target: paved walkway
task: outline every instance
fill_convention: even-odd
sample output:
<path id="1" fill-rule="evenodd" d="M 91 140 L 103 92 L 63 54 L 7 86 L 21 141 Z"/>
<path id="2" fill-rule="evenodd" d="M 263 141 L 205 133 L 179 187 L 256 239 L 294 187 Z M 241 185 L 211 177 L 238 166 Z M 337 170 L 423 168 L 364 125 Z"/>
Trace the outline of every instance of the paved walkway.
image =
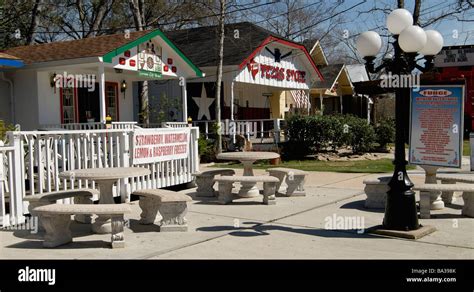
<path id="1" fill-rule="evenodd" d="M 260 204 L 261 198 L 236 200 L 233 205 L 218 205 L 215 200 L 198 198 L 190 204 L 188 218 L 190 231 L 186 233 L 156 233 L 156 226 L 142 226 L 137 223 L 140 212 L 137 201 L 131 203 L 133 212 L 130 216 L 130 226 L 125 230 L 126 249 L 108 249 L 109 235 L 91 235 L 88 225 L 72 224 L 74 242 L 56 249 L 43 249 L 41 245 L 41 234 L 31 234 L 27 231 L 0 231 L 0 259 L 37 259 L 41 258 L 62 259 L 97 258 L 186 259 L 190 258 L 209 259 L 227 258 L 232 259 L 279 259 L 283 258 L 304 259 L 474 259 L 474 219 L 461 216 L 462 199 L 456 204 L 439 211 L 432 211 L 433 218 L 419 221 L 425 225 L 435 225 L 438 231 L 417 241 L 390 238 L 366 234 L 360 234 L 355 230 L 329 230 L 325 228 L 329 218 L 337 218 L 341 216 L 354 217 L 363 220 L 366 228 L 381 224 L 384 211 L 364 209 L 363 179 L 379 175 L 319 172 L 311 172 L 306 183 L 307 196 L 294 198 L 277 198 L 277 205 L 269 206 Z M 411 175 L 413 182 L 423 182 L 423 174 L 418 170 L 413 170 Z M 181 191 L 194 197 L 194 188 Z M 264 173 L 260 169 L 256 173 Z"/>

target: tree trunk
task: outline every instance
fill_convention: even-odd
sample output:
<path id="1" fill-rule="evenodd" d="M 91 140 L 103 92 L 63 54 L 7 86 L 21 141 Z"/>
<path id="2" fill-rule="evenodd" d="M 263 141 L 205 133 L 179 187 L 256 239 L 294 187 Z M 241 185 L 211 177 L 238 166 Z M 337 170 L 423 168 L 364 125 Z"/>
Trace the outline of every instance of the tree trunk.
<path id="1" fill-rule="evenodd" d="M 36 0 L 32 9 L 31 21 L 30 24 L 26 38 L 26 45 L 30 45 L 34 44 L 35 40 L 35 36 L 36 30 L 39 24 L 39 19 L 38 15 L 40 12 L 40 5 L 42 4 L 42 0 Z"/>
<path id="2" fill-rule="evenodd" d="M 421 5 L 421 0 L 415 0 L 415 6 L 413 16 L 414 21 L 414 25 L 421 25 L 419 24 L 419 20 Z"/>
<path id="3" fill-rule="evenodd" d="M 223 69 L 224 42 L 225 33 L 224 26 L 224 16 L 226 4 L 226 0 L 220 0 L 220 4 L 219 27 L 219 46 L 217 74 L 216 87 L 216 114 L 217 128 L 218 126 L 217 133 L 217 153 L 222 153 L 222 144 L 221 127 L 220 129 L 221 121 L 221 107 L 220 103 L 221 97 L 221 92 Z"/>
<path id="4" fill-rule="evenodd" d="M 142 84 L 140 94 L 140 107 L 139 122 L 142 124 L 149 124 L 149 106 L 148 85 L 148 81 L 144 80 Z M 144 4 L 143 0 L 130 0 L 129 5 L 132 11 L 134 21 L 137 31 L 143 31 L 145 26 L 144 11 Z"/>

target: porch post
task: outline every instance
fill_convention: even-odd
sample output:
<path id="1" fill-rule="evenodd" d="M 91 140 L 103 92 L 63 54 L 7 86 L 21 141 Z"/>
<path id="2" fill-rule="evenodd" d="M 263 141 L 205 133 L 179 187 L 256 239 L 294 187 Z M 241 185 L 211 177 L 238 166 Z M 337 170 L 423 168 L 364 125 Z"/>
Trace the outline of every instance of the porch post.
<path id="1" fill-rule="evenodd" d="M 99 75 L 99 89 L 100 109 L 100 122 L 105 124 L 106 120 L 106 110 L 105 89 L 105 69 L 103 64 L 100 64 L 98 69 Z"/>
<path id="2" fill-rule="evenodd" d="M 308 89 L 307 92 L 307 114 L 310 115 L 311 111 L 311 102 L 310 93 L 310 89 Z"/>
<path id="3" fill-rule="evenodd" d="M 183 108 L 182 106 L 183 116 L 183 122 L 187 122 L 188 115 L 187 104 L 187 87 L 186 78 L 185 80 L 183 76 L 183 79 L 180 81 L 183 82 L 182 89 L 182 100 Z"/>
<path id="4" fill-rule="evenodd" d="M 339 96 L 340 102 L 340 106 L 341 114 L 343 114 L 343 96 L 341 95 Z"/>
<path id="5" fill-rule="evenodd" d="M 234 81 L 231 81 L 230 88 L 230 120 L 233 121 L 234 119 Z"/>
<path id="6" fill-rule="evenodd" d="M 233 121 L 234 119 L 234 82 L 232 79 L 230 86 L 230 120 Z M 232 136 L 232 143 L 236 143 L 236 140 L 235 131 Z"/>
<path id="7" fill-rule="evenodd" d="M 319 95 L 320 101 L 320 105 L 321 115 L 323 115 L 323 95 L 321 91 L 320 91 Z"/>

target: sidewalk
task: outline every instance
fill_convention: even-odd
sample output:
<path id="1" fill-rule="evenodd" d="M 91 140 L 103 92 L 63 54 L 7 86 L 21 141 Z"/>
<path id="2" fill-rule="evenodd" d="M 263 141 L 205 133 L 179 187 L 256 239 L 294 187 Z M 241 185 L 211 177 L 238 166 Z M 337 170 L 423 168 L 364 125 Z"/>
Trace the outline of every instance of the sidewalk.
<path id="1" fill-rule="evenodd" d="M 156 226 L 142 226 L 137 223 L 140 212 L 137 201 L 131 203 L 133 212 L 130 216 L 130 228 L 125 230 L 126 247 L 122 249 L 109 249 L 110 235 L 91 235 L 88 225 L 72 224 L 74 242 L 56 249 L 43 249 L 40 241 L 42 234 L 33 235 L 26 231 L 0 231 L 0 259 L 92 259 L 96 258 L 185 259 L 189 258 L 208 259 L 228 258 L 233 259 L 278 259 L 282 258 L 303 259 L 474 259 L 474 219 L 461 216 L 462 198 L 457 204 L 438 211 L 432 211 L 432 219 L 419 220 L 423 225 L 434 225 L 438 231 L 417 241 L 390 238 L 366 234 L 359 234 L 354 230 L 325 230 L 326 217 L 343 216 L 358 216 L 363 219 L 366 228 L 381 224 L 383 217 L 383 210 L 370 210 L 363 207 L 365 197 L 362 181 L 367 178 L 381 175 L 319 172 L 310 172 L 306 184 L 307 196 L 292 198 L 278 197 L 276 206 L 261 205 L 261 196 L 253 199 L 239 199 L 230 205 L 220 205 L 209 199 L 195 198 L 193 189 L 180 191 L 191 195 L 195 199 L 189 206 L 188 218 L 190 231 L 186 233 L 156 233 Z M 412 180 L 416 183 L 422 182 L 424 178 L 419 170 L 415 170 L 410 172 Z M 264 173 L 261 169 L 255 173 Z"/>

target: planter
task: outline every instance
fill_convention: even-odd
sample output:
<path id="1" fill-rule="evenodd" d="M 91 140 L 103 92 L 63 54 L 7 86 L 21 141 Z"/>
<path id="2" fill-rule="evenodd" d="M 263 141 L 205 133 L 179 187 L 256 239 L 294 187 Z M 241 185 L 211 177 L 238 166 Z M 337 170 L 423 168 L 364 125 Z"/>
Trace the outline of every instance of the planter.
<path id="1" fill-rule="evenodd" d="M 271 159 L 270 162 L 271 165 L 279 165 L 281 161 L 281 158 L 279 157 L 277 158 Z"/>

